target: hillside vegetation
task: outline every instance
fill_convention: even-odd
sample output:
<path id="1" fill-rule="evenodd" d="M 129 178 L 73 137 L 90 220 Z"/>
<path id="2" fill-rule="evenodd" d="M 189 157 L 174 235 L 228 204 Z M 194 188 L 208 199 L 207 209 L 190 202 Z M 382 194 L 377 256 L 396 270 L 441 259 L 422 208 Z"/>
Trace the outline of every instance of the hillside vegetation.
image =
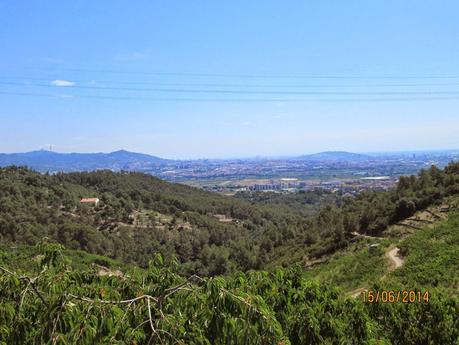
<path id="1" fill-rule="evenodd" d="M 334 200 L 324 207 L 305 213 L 297 206 L 304 196 L 292 198 L 292 208 L 276 208 L 268 200 L 248 202 L 216 195 L 185 186 L 170 184 L 142 174 L 101 172 L 42 175 L 26 169 L 13 167 L 0 170 L 0 233 L 0 344 L 372 344 L 457 344 L 459 339 L 458 266 L 459 214 L 452 212 L 447 220 L 440 220 L 410 229 L 410 236 L 399 230 L 423 210 L 442 207 L 441 203 L 456 204 L 459 190 L 459 164 L 450 164 L 444 171 L 432 168 L 415 177 L 402 178 L 397 189 L 389 192 L 365 192 L 355 198 Z M 429 291 L 429 299 L 411 303 L 369 303 L 348 294 L 354 288 Z M 384 253 L 396 244 L 404 256 L 404 266 L 395 270 L 390 270 Z M 80 205 L 80 197 L 98 197 L 102 201 L 97 207 Z M 369 251 L 368 245 L 379 243 L 377 250 Z M 310 268 L 305 267 L 312 262 L 318 263 Z"/>
<path id="2" fill-rule="evenodd" d="M 177 274 L 178 265 L 176 261 L 166 262 L 158 255 L 154 256 L 146 269 L 128 268 L 120 275 L 102 275 L 98 267 L 88 266 L 84 269 L 74 269 L 59 245 L 43 244 L 29 251 L 41 254 L 24 269 L 7 267 L 8 249 L 2 249 L 0 259 L 0 343 L 5 344 L 283 344 L 455 344 L 459 338 L 459 299 L 441 287 L 431 287 L 429 302 L 400 303 L 365 303 L 359 298 L 346 297 L 334 284 L 317 282 L 306 277 L 301 267 L 281 268 L 269 272 L 261 271 L 233 274 L 226 277 L 205 278 L 197 276 L 183 277 Z M 416 275 L 410 275 L 405 286 L 413 286 L 417 291 L 426 289 Z M 374 289 L 394 288 L 393 283 L 375 282 Z M 454 268 L 437 265 L 429 268 L 451 273 Z M 412 260 L 415 265 L 416 255 Z"/>
<path id="3" fill-rule="evenodd" d="M 288 265 L 303 260 L 314 260 L 348 246 L 351 232 L 357 232 L 378 236 L 391 224 L 395 224 L 432 204 L 440 202 L 445 197 L 459 193 L 459 163 L 452 163 L 443 170 L 433 167 L 420 173 L 418 177 L 402 177 L 397 189 L 387 192 L 364 192 L 357 196 L 334 200 L 306 214 L 294 199 L 291 207 L 278 207 L 267 201 L 263 204 L 218 195 L 183 185 L 168 183 L 141 173 L 115 173 L 108 171 L 45 175 L 22 168 L 12 167 L 0 169 L 0 238 L 3 243 L 15 243 L 34 244 L 45 236 L 73 249 L 78 249 L 146 267 L 152 256 L 157 253 L 168 259 L 176 256 L 181 263 L 179 271 L 185 274 L 215 275 L 279 265 Z M 98 197 L 101 201 L 97 207 L 82 205 L 79 199 L 84 197 Z"/>

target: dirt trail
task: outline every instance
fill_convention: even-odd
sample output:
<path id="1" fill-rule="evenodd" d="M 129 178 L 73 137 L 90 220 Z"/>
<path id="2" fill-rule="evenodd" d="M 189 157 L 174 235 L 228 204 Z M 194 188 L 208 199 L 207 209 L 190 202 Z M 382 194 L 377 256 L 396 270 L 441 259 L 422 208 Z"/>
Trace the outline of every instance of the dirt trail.
<path id="1" fill-rule="evenodd" d="M 397 247 L 396 247 L 394 248 L 393 248 L 387 252 L 386 252 L 385 256 L 390 260 L 391 264 L 389 270 L 392 271 L 402 266 L 404 262 L 404 259 L 400 257 L 399 253 L 400 251 L 401 250 Z"/>
<path id="2" fill-rule="evenodd" d="M 410 235 L 413 232 L 406 233 L 406 229 L 402 228 L 409 228 L 417 230 L 426 227 L 433 227 L 440 221 L 442 221 L 448 217 L 448 212 L 458 210 L 458 206 L 457 202 L 450 202 L 449 201 L 439 206 L 433 206 L 421 211 L 397 224 L 394 225 L 390 228 L 401 228 L 399 234 L 402 238 Z M 400 248 L 396 247 L 392 247 L 385 252 L 385 256 L 389 265 L 388 266 L 388 272 L 392 272 L 397 269 L 403 266 L 405 259 L 400 254 Z M 346 295 L 356 298 L 368 289 L 365 287 L 360 287 L 346 293 Z M 365 238 L 372 238 L 371 236 L 360 234 L 356 232 L 350 233 L 355 237 L 359 236 Z M 379 279 L 382 280 L 386 277 L 387 272 Z"/>
<path id="3" fill-rule="evenodd" d="M 395 247 L 385 252 L 385 256 L 389 261 L 389 272 L 391 272 L 400 267 L 404 265 L 404 259 L 399 255 L 400 249 L 401 248 Z M 352 296 L 350 297 L 357 298 L 364 291 L 366 291 L 366 287 L 361 287 L 348 292 L 347 295 Z M 382 279 L 386 276 L 384 274 L 384 276 L 380 278 Z"/>

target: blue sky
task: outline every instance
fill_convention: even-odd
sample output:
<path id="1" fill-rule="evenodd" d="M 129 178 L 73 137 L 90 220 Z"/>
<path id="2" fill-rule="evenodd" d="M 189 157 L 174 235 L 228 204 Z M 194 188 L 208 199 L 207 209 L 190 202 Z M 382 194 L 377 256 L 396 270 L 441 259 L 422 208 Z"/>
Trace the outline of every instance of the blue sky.
<path id="1" fill-rule="evenodd" d="M 30 151 L 52 145 L 54 150 L 62 152 L 114 151 L 121 148 L 170 158 L 233 157 L 295 155 L 327 150 L 346 150 L 359 152 L 459 148 L 459 3 L 455 1 L 238 1 L 129 1 L 100 0 L 96 1 L 0 1 L 0 152 Z"/>

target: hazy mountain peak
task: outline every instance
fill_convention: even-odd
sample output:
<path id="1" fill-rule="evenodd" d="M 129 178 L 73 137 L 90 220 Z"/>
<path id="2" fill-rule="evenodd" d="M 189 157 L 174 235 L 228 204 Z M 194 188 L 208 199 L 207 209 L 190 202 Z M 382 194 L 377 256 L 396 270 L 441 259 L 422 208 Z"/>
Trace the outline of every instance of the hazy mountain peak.
<path id="1" fill-rule="evenodd" d="M 306 155 L 299 157 L 300 159 L 313 160 L 356 160 L 369 159 L 370 157 L 366 155 L 362 154 L 344 151 L 325 151 L 323 152 Z"/>
<path id="2" fill-rule="evenodd" d="M 128 170 L 148 167 L 160 163 L 168 162 L 168 160 L 146 154 L 130 152 L 125 150 L 120 150 L 109 153 L 61 153 L 44 150 L 39 150 L 24 153 L 4 154 L 0 154 L 0 166 L 14 165 L 23 166 L 27 166 L 39 171 L 85 171 L 102 169 L 119 170 Z"/>

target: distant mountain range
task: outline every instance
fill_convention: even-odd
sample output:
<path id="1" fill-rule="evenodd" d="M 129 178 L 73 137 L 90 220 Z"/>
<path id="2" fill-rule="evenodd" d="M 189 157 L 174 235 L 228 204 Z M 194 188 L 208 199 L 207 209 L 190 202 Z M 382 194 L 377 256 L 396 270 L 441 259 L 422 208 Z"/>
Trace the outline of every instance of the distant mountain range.
<path id="1" fill-rule="evenodd" d="M 121 150 L 109 153 L 60 153 L 44 150 L 30 152 L 6 154 L 0 152 L 0 166 L 16 165 L 17 166 L 26 166 L 36 170 L 44 172 L 48 171 L 52 172 L 57 171 L 84 171 L 104 169 L 108 169 L 116 171 L 123 170 L 136 170 L 141 171 L 150 169 L 155 167 L 168 166 L 179 161 L 160 158 L 155 156 Z M 370 156 L 354 153 L 342 151 L 329 151 L 297 157 L 298 160 L 317 161 L 346 161 L 367 160 L 372 158 Z"/>
<path id="2" fill-rule="evenodd" d="M 137 153 L 121 150 L 109 153 L 60 153 L 44 150 L 36 151 L 22 153 L 0 154 L 0 166 L 16 165 L 29 167 L 38 171 L 48 171 L 52 172 L 57 171 L 83 171 L 105 169 L 109 169 L 117 171 L 122 170 L 142 170 L 149 166 L 149 168 L 160 165 L 165 165 L 173 161 L 145 154 Z"/>
<path id="3" fill-rule="evenodd" d="M 44 150 L 30 152 L 5 154 L 0 152 L 0 167 L 12 165 L 21 166 L 26 166 L 40 172 L 57 172 L 90 171 L 105 169 L 116 171 L 123 170 L 145 172 L 167 179 L 183 175 L 194 177 L 201 177 L 216 174 L 222 174 L 226 176 L 231 169 L 226 172 L 224 168 L 236 164 L 240 170 L 239 164 L 244 161 L 248 162 L 248 169 L 244 172 L 257 175 L 262 167 L 264 161 L 274 160 L 269 158 L 257 160 L 259 166 L 253 166 L 249 162 L 253 163 L 253 159 L 189 160 L 170 160 L 146 154 L 132 152 L 121 150 L 109 153 L 60 153 Z M 378 154 L 362 154 L 343 151 L 329 151 L 295 157 L 288 159 L 293 166 L 299 163 L 309 163 L 313 164 L 320 163 L 327 165 L 344 162 L 354 164 L 364 164 L 387 159 L 411 159 L 418 158 L 425 161 L 443 156 L 448 161 L 459 159 L 459 151 L 448 151 L 429 152 Z M 286 158 L 277 158 L 282 161 Z"/>

